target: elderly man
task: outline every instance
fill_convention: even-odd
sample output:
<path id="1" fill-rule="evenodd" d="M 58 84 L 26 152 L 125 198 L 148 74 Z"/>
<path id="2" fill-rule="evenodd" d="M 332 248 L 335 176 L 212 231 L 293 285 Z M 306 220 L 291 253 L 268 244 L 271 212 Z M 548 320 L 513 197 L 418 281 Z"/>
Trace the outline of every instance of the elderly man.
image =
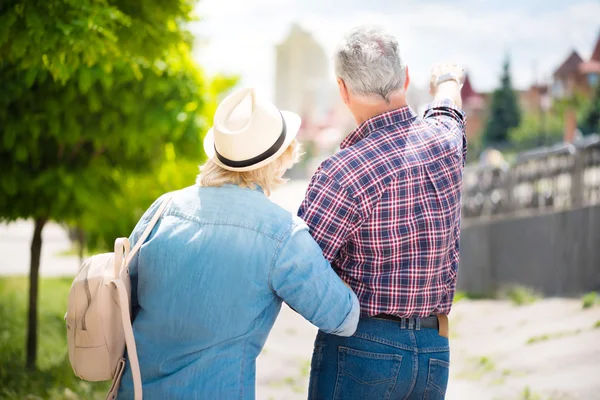
<path id="1" fill-rule="evenodd" d="M 451 64 L 438 66 L 432 70 L 431 87 L 434 100 L 421 119 L 406 104 L 406 91 L 410 82 L 408 69 L 401 60 L 397 39 L 375 28 L 357 28 L 346 37 L 335 55 L 335 67 L 341 97 L 359 125 L 341 144 L 341 150 L 322 164 L 313 177 L 298 214 L 308 223 L 311 232 L 335 270 L 357 294 L 361 305 L 361 318 L 357 331 L 352 337 L 343 338 L 318 332 L 311 367 L 309 399 L 442 399 L 445 395 L 449 371 L 448 315 L 454 296 L 459 258 L 460 192 L 466 152 L 465 117 L 461 109 L 460 88 L 464 79 L 463 69 Z"/>

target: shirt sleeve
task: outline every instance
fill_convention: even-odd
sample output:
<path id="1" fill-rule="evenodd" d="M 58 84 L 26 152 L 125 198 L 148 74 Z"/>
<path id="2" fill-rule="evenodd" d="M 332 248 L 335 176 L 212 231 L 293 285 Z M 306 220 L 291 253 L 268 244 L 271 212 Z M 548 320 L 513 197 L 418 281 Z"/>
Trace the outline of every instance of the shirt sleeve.
<path id="1" fill-rule="evenodd" d="M 463 166 L 465 165 L 467 153 L 466 122 L 466 114 L 449 99 L 445 99 L 443 100 L 437 100 L 430 104 L 425 111 L 424 115 L 424 119 L 429 122 L 433 122 L 439 127 L 448 129 L 453 136 L 462 139 L 462 158 Z"/>
<path id="2" fill-rule="evenodd" d="M 321 248 L 326 259 L 333 263 L 340 249 L 344 245 L 349 234 L 356 225 L 358 217 L 353 200 L 342 186 L 321 172 L 317 172 L 313 177 L 306 192 L 305 198 L 298 211 L 298 216 L 304 220 L 308 226 L 310 233 Z"/>
<path id="3" fill-rule="evenodd" d="M 290 236 L 282 246 L 273 263 L 270 274 L 270 284 L 273 291 L 292 308 L 324 332 L 342 336 L 351 336 L 355 331 L 360 317 L 360 306 L 356 295 L 343 282 L 337 275 L 323 256 L 320 248 L 311 237 L 304 224 L 293 230 Z"/>

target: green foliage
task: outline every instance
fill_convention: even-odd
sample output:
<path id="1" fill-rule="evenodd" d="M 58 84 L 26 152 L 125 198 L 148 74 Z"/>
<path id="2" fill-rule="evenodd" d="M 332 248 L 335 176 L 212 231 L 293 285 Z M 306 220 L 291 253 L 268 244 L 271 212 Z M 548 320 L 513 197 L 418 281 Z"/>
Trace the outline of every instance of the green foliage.
<path id="1" fill-rule="evenodd" d="M 166 159 L 162 164 L 149 173 L 129 174 L 121 174 L 119 190 L 114 192 L 108 200 L 110 207 L 106 207 L 106 202 L 91 198 L 88 206 L 81 215 L 77 222 L 85 232 L 87 248 L 91 251 L 108 251 L 113 247 L 114 241 L 117 237 L 129 236 L 139 219 L 154 200 L 164 193 L 179 189 L 193 184 L 198 173 L 198 162 L 177 158 L 172 145 L 168 143 L 165 147 Z"/>
<path id="2" fill-rule="evenodd" d="M 466 292 L 462 291 L 456 291 L 453 299 L 453 303 L 456 303 L 464 299 L 469 299 L 468 295 Z"/>
<path id="3" fill-rule="evenodd" d="M 564 124 L 564 118 L 554 113 L 547 113 L 546 115 L 531 113 L 523 116 L 519 125 L 509 131 L 509 140 L 514 150 L 525 150 L 545 144 L 550 144 L 562 140 Z"/>
<path id="4" fill-rule="evenodd" d="M 8 195 L 0 197 L 0 219 L 39 217 L 62 221 L 78 219 L 92 197 L 106 200 L 119 186 L 120 170 L 147 170 L 161 164 L 165 143 L 171 143 L 191 156 L 201 156 L 201 134 L 206 128 L 200 113 L 204 103 L 202 74 L 191 58 L 188 33 L 181 26 L 190 19 L 191 3 L 186 0 L 136 2 L 123 0 L 115 2 L 94 1 L 53 0 L 48 2 L 13 2 L 1 9 L 3 54 L 0 64 L 0 80 L 3 86 L 0 96 L 0 188 Z"/>
<path id="5" fill-rule="evenodd" d="M 519 400 L 541 400 L 542 398 L 540 395 L 532 391 L 529 386 L 526 386 L 523 390 L 520 395 Z"/>
<path id="6" fill-rule="evenodd" d="M 493 360 L 489 357 L 485 356 L 480 356 L 482 357 L 472 358 L 465 369 L 459 373 L 457 377 L 461 379 L 476 380 L 481 380 L 485 375 L 492 374 L 496 373 L 496 366 Z"/>
<path id="7" fill-rule="evenodd" d="M 600 84 L 597 84 L 595 88 L 594 93 L 592 98 L 585 108 L 582 116 L 579 121 L 579 128 L 584 135 L 594 133 L 600 133 Z"/>
<path id="8" fill-rule="evenodd" d="M 538 300 L 542 296 L 532 289 L 524 286 L 518 285 L 514 285 L 509 287 L 505 288 L 499 297 L 507 298 L 515 305 L 519 306 L 524 305 L 531 304 Z"/>
<path id="9" fill-rule="evenodd" d="M 590 308 L 597 304 L 600 304 L 600 296 L 595 292 L 589 292 L 582 297 L 582 308 L 585 309 Z"/>
<path id="10" fill-rule="evenodd" d="M 37 80 L 47 80 L 49 75 L 55 81 L 65 83 L 74 76 L 81 80 L 83 87 L 92 83 L 95 77 L 87 73 L 83 67 L 98 67 L 108 74 L 115 68 L 127 67 L 137 78 L 141 78 L 140 66 L 150 66 L 158 60 L 165 59 L 165 55 L 176 52 L 181 43 L 190 43 L 191 36 L 182 26 L 193 19 L 191 14 L 195 1 L 189 0 L 146 0 L 142 2 L 127 0 L 61 0 L 31 1 L 7 0 L 0 5 L 0 61 L 27 72 L 26 77 L 30 85 Z"/>
<path id="11" fill-rule="evenodd" d="M 67 298 L 72 279 L 62 278 L 42 279 L 40 287 L 40 320 L 39 369 L 35 371 L 26 370 L 23 364 L 27 298 L 27 279 L 20 277 L 0 278 L 0 281 L 0 372 L 0 399 L 17 399 L 32 398 L 59 399 L 104 399 L 110 383 L 93 383 L 81 381 L 73 373 L 68 359 L 65 328 L 63 316 L 67 306 Z"/>
<path id="12" fill-rule="evenodd" d="M 43 1 L 9 0 L 0 4 L 0 191 L 0 221 L 34 217 L 39 233 L 47 220 L 91 226 L 107 223 L 99 218 L 108 213 L 135 212 L 135 202 L 112 212 L 111 204 L 121 195 L 137 192 L 132 176 L 156 173 L 169 151 L 181 157 L 202 159 L 202 135 L 208 127 L 204 106 L 215 101 L 205 94 L 207 87 L 203 73 L 191 58 L 191 36 L 185 26 L 192 18 L 193 0 L 53 0 Z M 35 307 L 37 296 L 36 280 L 32 278 L 27 353 L 29 367 L 35 367 L 36 341 Z M 31 278 L 37 277 L 41 242 L 37 240 L 32 243 Z M 226 84 L 227 78 L 214 82 L 217 87 Z M 93 223 L 89 222 L 91 214 L 96 218 Z M 92 214 L 95 207 L 103 211 Z"/>
<path id="13" fill-rule="evenodd" d="M 476 300 L 489 299 L 493 299 L 495 298 L 495 294 L 494 293 L 472 292 L 456 291 L 453 299 L 453 303 L 456 303 L 462 300 Z"/>
<path id="14" fill-rule="evenodd" d="M 582 330 L 578 329 L 577 330 L 558 332 L 553 333 L 549 334 L 545 334 L 531 337 L 527 340 L 526 344 L 533 344 L 546 341 L 553 339 L 561 338 L 571 336 L 578 334 L 582 332 Z"/>
<path id="15" fill-rule="evenodd" d="M 90 197 L 87 205 L 75 223 L 84 230 L 86 237 L 86 244 L 89 250 L 107 251 L 112 248 L 115 238 L 129 235 L 146 209 L 162 194 L 189 186 L 193 184 L 199 171 L 199 165 L 204 161 L 204 156 L 194 156 L 190 149 L 182 149 L 172 143 L 166 143 L 162 148 L 162 163 L 155 168 L 134 173 L 123 173 L 115 170 L 119 184 L 118 190 L 114 191 L 107 201 L 95 197 Z M 208 83 L 200 119 L 206 121 L 211 120 L 221 97 L 237 83 L 238 78 L 230 76 L 217 76 Z M 202 147 L 198 144 L 194 146 L 198 151 Z M 105 207 L 108 201 L 111 206 Z"/>
<path id="16" fill-rule="evenodd" d="M 509 130 L 516 127 L 520 124 L 521 114 L 515 93 L 512 88 L 510 73 L 510 65 L 507 57 L 504 63 L 501 79 L 501 87 L 495 90 L 492 95 L 490 113 L 484 133 L 484 144 L 487 146 L 497 144 L 502 144 L 507 143 Z"/>

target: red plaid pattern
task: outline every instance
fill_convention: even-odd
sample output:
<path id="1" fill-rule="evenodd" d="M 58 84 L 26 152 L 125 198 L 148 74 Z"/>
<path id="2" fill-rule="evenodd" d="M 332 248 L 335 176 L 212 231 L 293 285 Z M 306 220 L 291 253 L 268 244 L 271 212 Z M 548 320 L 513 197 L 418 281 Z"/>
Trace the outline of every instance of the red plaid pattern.
<path id="1" fill-rule="evenodd" d="M 381 114 L 363 123 L 342 142 L 340 151 L 322 164 L 313 177 L 298 213 L 307 223 L 313 236 L 336 271 L 354 290 L 360 301 L 362 315 L 367 317 L 382 313 L 405 317 L 423 317 L 438 313 L 449 314 L 455 290 L 459 257 L 460 197 L 463 169 L 466 155 L 465 116 L 451 101 L 433 102 L 421 119 L 408 107 Z"/>

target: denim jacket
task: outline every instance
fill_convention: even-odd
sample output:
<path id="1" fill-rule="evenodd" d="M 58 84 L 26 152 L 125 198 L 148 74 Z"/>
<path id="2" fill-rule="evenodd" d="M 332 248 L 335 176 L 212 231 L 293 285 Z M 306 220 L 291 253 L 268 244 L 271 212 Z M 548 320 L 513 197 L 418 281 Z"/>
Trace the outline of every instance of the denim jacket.
<path id="1" fill-rule="evenodd" d="M 323 331 L 344 336 L 352 336 L 357 326 L 360 308 L 356 296 L 335 273 L 310 235 L 304 222 L 272 202 L 259 190 L 244 189 L 231 185 L 216 188 L 193 186 L 171 193 L 171 202 L 130 266 L 132 285 L 133 327 L 140 365 L 145 399 L 253 399 L 255 395 L 255 363 L 279 312 L 283 301 Z M 137 224 L 130 238 L 132 246 L 140 236 L 164 196 L 154 203 Z M 133 398 L 133 385 L 130 368 L 127 364 L 119 393 L 119 400 Z"/>

